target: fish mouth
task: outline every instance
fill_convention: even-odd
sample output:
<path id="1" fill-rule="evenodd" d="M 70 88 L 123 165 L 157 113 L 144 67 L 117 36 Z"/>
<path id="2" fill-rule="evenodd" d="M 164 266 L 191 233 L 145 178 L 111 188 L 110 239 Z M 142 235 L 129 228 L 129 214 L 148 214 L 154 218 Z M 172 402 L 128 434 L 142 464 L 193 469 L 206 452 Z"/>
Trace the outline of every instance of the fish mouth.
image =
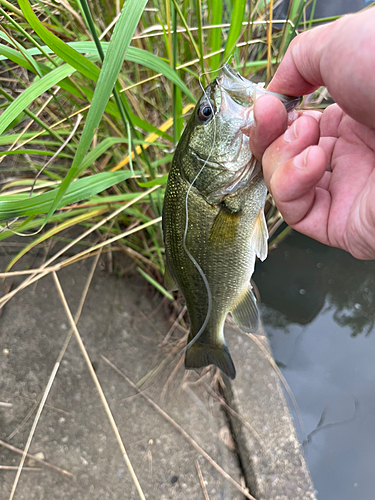
<path id="1" fill-rule="evenodd" d="M 244 78 L 227 63 L 225 63 L 217 79 L 218 85 L 238 104 L 245 106 L 253 105 L 256 98 L 255 93 L 258 86 L 252 82 Z"/>
<path id="2" fill-rule="evenodd" d="M 217 78 L 217 82 L 221 89 L 228 93 L 234 101 L 244 107 L 253 106 L 257 98 L 265 94 L 275 95 L 284 105 L 288 113 L 301 104 L 302 97 L 289 96 L 269 91 L 265 89 L 263 83 L 256 84 L 243 77 L 237 72 L 226 62 Z"/>

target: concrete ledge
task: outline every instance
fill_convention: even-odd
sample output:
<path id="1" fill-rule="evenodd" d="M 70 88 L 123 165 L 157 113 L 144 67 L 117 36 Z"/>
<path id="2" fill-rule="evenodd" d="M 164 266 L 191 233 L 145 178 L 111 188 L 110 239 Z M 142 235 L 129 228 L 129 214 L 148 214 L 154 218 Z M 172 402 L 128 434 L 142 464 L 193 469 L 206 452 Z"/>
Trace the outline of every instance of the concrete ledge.
<path id="1" fill-rule="evenodd" d="M 208 463 L 176 430 L 134 393 L 100 358 L 102 353 L 134 380 L 140 380 L 157 362 L 158 347 L 170 325 L 159 307 L 161 297 L 155 296 L 153 301 L 147 297 L 148 285 L 139 278 L 118 279 L 98 270 L 95 274 L 78 327 L 102 384 L 146 496 L 157 500 L 202 499 L 203 494 L 195 466 L 197 459 L 200 464 L 210 500 L 241 500 L 244 496 Z M 165 385 L 151 387 L 151 395 L 189 434 L 220 465 L 239 483 L 245 482 L 251 493 L 258 500 L 315 500 L 313 488 L 278 377 L 264 354 L 248 336 L 229 326 L 226 330 L 226 337 L 237 368 L 237 379 L 225 387 L 221 395 L 256 431 L 257 438 L 238 417 L 231 415 L 226 419 L 217 400 L 211 397 L 204 384 L 195 373 L 180 371 L 173 384 L 168 385 L 166 401 L 160 398 Z M 72 338 L 47 402 L 57 409 L 45 408 L 30 449 L 30 453 L 43 452 L 46 460 L 73 473 L 75 479 L 67 480 L 48 470 L 22 475 L 16 494 L 28 500 L 43 498 L 106 500 L 138 498 L 76 342 Z M 69 327 L 68 322 L 50 275 L 39 282 L 36 288 L 30 287 L 18 294 L 4 308 L 0 320 L 0 380 L 1 400 L 13 404 L 0 410 L 0 438 L 5 441 L 27 414 L 44 388 Z M 76 263 L 58 273 L 73 312 L 80 299 L 91 263 Z M 0 498 L 8 497 L 15 473 L 1 471 Z M 3 465 L 18 465 L 19 457 L 0 446 L 0 460 Z M 23 448 L 31 425 L 30 421 L 11 441 L 14 446 Z M 240 465 L 230 446 L 231 440 L 227 427 L 228 421 L 240 459 Z M 0 268 L 4 270 L 10 256 L 0 260 Z M 269 345 L 265 336 L 259 336 L 262 343 L 269 351 Z M 222 438 L 227 432 L 229 439 Z"/>
<path id="2" fill-rule="evenodd" d="M 224 391 L 225 400 L 239 415 L 251 425 L 256 435 L 237 417 L 228 412 L 231 430 L 238 450 L 246 483 L 252 495 L 258 500 L 316 500 L 314 489 L 279 378 L 264 352 L 251 338 L 234 328 L 226 328 L 228 344 L 237 368 L 237 378 L 232 382 L 227 381 Z M 264 330 L 261 326 L 257 338 L 272 357 L 270 346 Z"/>

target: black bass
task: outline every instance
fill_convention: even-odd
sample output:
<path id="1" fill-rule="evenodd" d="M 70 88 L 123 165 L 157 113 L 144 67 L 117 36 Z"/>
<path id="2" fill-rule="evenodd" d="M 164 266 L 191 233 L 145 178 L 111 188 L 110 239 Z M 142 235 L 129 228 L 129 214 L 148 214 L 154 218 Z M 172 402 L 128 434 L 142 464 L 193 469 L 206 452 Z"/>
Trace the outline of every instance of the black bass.
<path id="1" fill-rule="evenodd" d="M 264 213 L 264 206 L 267 192 L 259 162 L 252 155 L 249 145 L 249 138 L 246 134 L 253 121 L 252 107 L 257 97 L 268 91 L 239 76 L 229 65 L 225 65 L 218 77 L 205 89 L 187 125 L 175 151 L 165 195 L 163 214 L 163 227 L 166 257 L 165 287 L 169 290 L 180 289 L 186 302 L 191 324 L 188 344 L 185 359 L 185 368 L 198 368 L 213 364 L 217 366 L 230 378 L 235 378 L 235 368 L 224 339 L 224 325 L 227 314 L 231 313 L 236 324 L 245 332 L 256 332 L 258 327 L 258 308 L 249 282 L 254 270 L 256 256 L 262 260 L 266 259 L 268 233 Z M 301 100 L 276 94 L 284 103 L 289 111 L 299 104 Z"/>

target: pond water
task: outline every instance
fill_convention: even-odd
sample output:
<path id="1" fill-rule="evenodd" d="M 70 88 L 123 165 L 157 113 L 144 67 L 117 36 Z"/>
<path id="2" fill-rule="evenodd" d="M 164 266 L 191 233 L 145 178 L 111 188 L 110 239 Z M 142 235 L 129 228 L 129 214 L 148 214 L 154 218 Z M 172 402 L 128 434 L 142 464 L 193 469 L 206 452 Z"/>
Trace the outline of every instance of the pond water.
<path id="1" fill-rule="evenodd" d="M 314 18 L 317 19 L 340 15 L 355 12 L 369 6 L 372 2 L 372 0 L 316 0 L 314 14 Z M 286 18 L 286 15 L 288 10 L 289 2 L 283 1 L 278 9 L 275 13 L 282 19 Z M 306 18 L 309 20 L 313 3 L 312 1 L 307 9 Z"/>
<path id="2" fill-rule="evenodd" d="M 375 261 L 368 262 L 358 261 L 342 251 L 324 246 L 294 231 L 278 248 L 273 251 L 264 263 L 258 262 L 254 278 L 262 297 L 262 318 L 269 336 L 275 358 L 289 385 L 297 402 L 304 429 L 299 426 L 297 416 L 292 404 L 290 405 L 301 440 L 319 500 L 375 500 Z M 366 0 L 316 0 L 315 19 L 357 11 L 371 4 Z M 288 2 L 282 2 L 278 16 L 285 18 Z"/>
<path id="3" fill-rule="evenodd" d="M 319 500 L 373 500 L 375 496 L 375 328 L 375 261 L 358 261 L 343 251 L 322 245 L 300 234 L 294 232 L 275 249 L 264 263 L 258 262 L 254 278 L 262 299 L 262 318 L 269 336 L 275 358 L 296 398 L 305 430 L 300 428 L 293 408 L 296 423 Z"/>

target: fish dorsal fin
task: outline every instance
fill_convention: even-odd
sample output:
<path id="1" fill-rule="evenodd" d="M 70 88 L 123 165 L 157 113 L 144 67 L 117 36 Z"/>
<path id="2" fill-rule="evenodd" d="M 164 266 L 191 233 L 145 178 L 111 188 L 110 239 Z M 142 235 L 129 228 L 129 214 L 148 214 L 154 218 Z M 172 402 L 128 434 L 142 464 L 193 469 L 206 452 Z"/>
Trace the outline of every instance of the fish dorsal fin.
<path id="1" fill-rule="evenodd" d="M 167 291 L 174 291 L 178 290 L 178 287 L 169 270 L 167 266 L 166 266 L 165 270 L 164 279 L 164 284 Z"/>
<path id="2" fill-rule="evenodd" d="M 267 257 L 268 251 L 268 246 L 267 242 L 268 238 L 268 233 L 266 221 L 263 209 L 261 209 L 254 222 L 253 230 L 251 236 L 251 245 L 259 259 L 263 261 Z"/>
<path id="3" fill-rule="evenodd" d="M 249 285 L 245 292 L 238 303 L 233 309 L 231 313 L 235 322 L 239 328 L 243 331 L 247 333 L 254 333 L 258 330 L 259 322 L 259 314 L 257 306 L 255 297 Z"/>
<path id="4" fill-rule="evenodd" d="M 215 218 L 212 226 L 209 238 L 210 243 L 217 245 L 226 245 L 231 244 L 235 241 L 240 214 L 237 212 L 232 213 L 225 209 L 221 208 Z"/>

